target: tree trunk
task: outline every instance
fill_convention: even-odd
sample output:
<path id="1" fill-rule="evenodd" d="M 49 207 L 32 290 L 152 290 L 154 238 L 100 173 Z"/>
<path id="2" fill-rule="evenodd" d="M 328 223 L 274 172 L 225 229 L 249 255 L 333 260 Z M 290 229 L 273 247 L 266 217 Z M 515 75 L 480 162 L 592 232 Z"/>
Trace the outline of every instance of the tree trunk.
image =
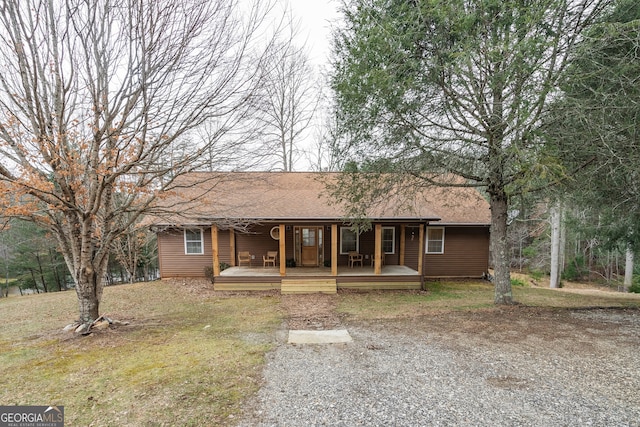
<path id="1" fill-rule="evenodd" d="M 566 232 L 567 228 L 565 222 L 565 207 L 566 206 L 562 205 L 561 216 L 560 230 L 559 255 L 559 277 L 561 278 L 564 271 L 565 266 L 566 254 Z"/>
<path id="2" fill-rule="evenodd" d="M 550 271 L 550 288 L 558 288 L 560 285 L 560 259 L 561 213 L 559 204 L 554 204 L 550 210 L 551 234 L 551 248 Z"/>
<path id="3" fill-rule="evenodd" d="M 79 303 L 80 323 L 85 324 L 90 323 L 99 317 L 99 307 L 101 299 L 103 286 L 102 277 L 105 275 L 95 271 L 91 268 L 82 268 L 80 273 L 75 276 L 79 279 L 76 282 L 76 291 Z M 101 271 L 106 269 L 98 269 Z"/>
<path id="4" fill-rule="evenodd" d="M 135 283 L 137 279 L 138 270 L 137 267 L 138 262 L 137 261 L 137 255 L 133 255 L 132 260 L 131 271 L 130 283 Z M 132 248 L 133 254 L 135 254 L 136 248 Z"/>
<path id="5" fill-rule="evenodd" d="M 632 284 L 633 277 L 634 261 L 634 254 L 632 249 L 630 245 L 628 245 L 626 251 L 625 273 L 624 280 L 624 291 L 627 292 L 629 288 Z"/>
<path id="6" fill-rule="evenodd" d="M 53 261 L 51 262 L 53 270 L 54 278 L 60 292 L 63 290 L 62 281 L 60 274 L 58 270 L 57 259 L 55 252 L 50 247 L 49 252 L 49 258 Z"/>
<path id="7" fill-rule="evenodd" d="M 43 289 L 45 293 L 48 293 L 48 289 L 44 274 L 40 257 L 38 254 L 35 254 L 38 266 L 38 270 Z"/>
<path id="8" fill-rule="evenodd" d="M 100 302 L 96 293 L 95 285 L 90 283 L 85 283 L 76 285 L 76 290 L 79 304 L 80 322 L 84 324 L 92 322 L 99 317 L 99 306 Z"/>
<path id="9" fill-rule="evenodd" d="M 493 258 L 495 294 L 494 300 L 495 304 L 509 305 L 514 303 L 510 275 L 510 267 L 507 237 L 507 199 L 505 195 L 496 195 L 492 194 L 490 197 L 491 217 L 491 226 L 490 245 Z"/>
<path id="10" fill-rule="evenodd" d="M 35 288 L 38 295 L 40 292 L 38 286 L 38 285 L 33 269 L 29 269 L 30 274 L 32 278 L 34 285 Z"/>

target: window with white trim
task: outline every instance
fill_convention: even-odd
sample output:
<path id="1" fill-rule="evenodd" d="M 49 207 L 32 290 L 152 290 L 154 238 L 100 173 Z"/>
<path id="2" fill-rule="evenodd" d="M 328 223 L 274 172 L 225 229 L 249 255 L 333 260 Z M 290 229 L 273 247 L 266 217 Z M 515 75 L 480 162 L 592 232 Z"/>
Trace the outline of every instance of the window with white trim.
<path id="1" fill-rule="evenodd" d="M 431 254 L 444 254 L 444 227 L 427 227 L 426 240 L 426 253 Z"/>
<path id="2" fill-rule="evenodd" d="M 382 247 L 383 253 L 388 254 L 395 254 L 395 227 L 382 227 Z"/>
<path id="3" fill-rule="evenodd" d="M 348 227 L 340 227 L 340 254 L 347 254 L 351 251 L 359 251 L 359 235 Z"/>
<path id="4" fill-rule="evenodd" d="M 204 254 L 204 242 L 202 229 L 196 228 L 191 229 L 184 229 L 185 254 L 197 254 L 199 255 Z"/>

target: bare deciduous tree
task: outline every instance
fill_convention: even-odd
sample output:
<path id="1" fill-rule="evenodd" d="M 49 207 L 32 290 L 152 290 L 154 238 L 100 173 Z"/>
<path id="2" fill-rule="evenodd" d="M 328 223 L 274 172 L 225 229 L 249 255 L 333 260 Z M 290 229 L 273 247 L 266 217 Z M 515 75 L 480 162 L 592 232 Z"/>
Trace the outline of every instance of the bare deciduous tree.
<path id="1" fill-rule="evenodd" d="M 237 124 L 248 116 L 248 108 L 259 85 L 265 55 L 251 51 L 253 46 L 265 46 L 263 24 L 269 8 L 258 0 L 248 9 L 239 11 L 234 0 L 153 0 L 8 0 L 0 6 L 0 179 L 6 214 L 24 217 L 49 227 L 57 239 L 76 286 L 81 323 L 88 323 L 97 318 L 109 252 L 115 239 L 148 211 L 160 190 L 170 190 L 174 179 L 184 173 L 201 167 L 210 148 L 232 143 Z M 195 129 L 205 122 L 214 127 L 206 144 L 180 144 L 191 140 Z"/>
<path id="2" fill-rule="evenodd" d="M 275 54 L 270 56 L 269 61 L 265 63 L 265 73 L 266 79 L 262 88 L 260 109 L 258 114 L 264 126 L 263 130 L 267 148 L 272 153 L 277 153 L 278 163 L 283 171 L 292 171 L 296 160 L 301 155 L 303 151 L 299 145 L 305 133 L 312 122 L 320 99 L 319 95 L 320 91 L 313 67 L 308 58 L 305 45 L 296 45 L 298 27 L 289 11 L 287 26 L 290 30 L 288 38 L 280 41 L 274 47 Z"/>

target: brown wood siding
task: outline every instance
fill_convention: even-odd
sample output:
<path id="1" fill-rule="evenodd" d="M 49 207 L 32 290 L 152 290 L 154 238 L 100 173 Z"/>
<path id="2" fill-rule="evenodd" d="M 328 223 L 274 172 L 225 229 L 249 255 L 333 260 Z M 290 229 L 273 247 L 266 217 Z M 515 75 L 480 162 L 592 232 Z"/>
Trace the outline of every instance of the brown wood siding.
<path id="1" fill-rule="evenodd" d="M 371 261 L 370 256 L 374 254 L 375 242 L 375 234 L 373 230 L 371 230 L 361 234 L 359 237 L 359 250 L 360 254 L 364 255 L 364 265 L 370 265 Z M 340 257 L 342 262 L 338 265 L 348 265 L 348 255 L 341 255 Z"/>
<path id="2" fill-rule="evenodd" d="M 424 275 L 428 277 L 480 277 L 488 271 L 489 249 L 489 227 L 445 227 L 444 244 L 444 254 L 425 254 L 424 263 Z"/>
<path id="3" fill-rule="evenodd" d="M 375 253 L 375 231 L 373 229 L 362 233 L 359 237 L 359 252 L 364 255 L 364 265 L 372 265 L 372 258 Z M 399 265 L 400 235 L 401 229 L 399 224 L 395 224 L 389 225 L 385 224 L 384 227 L 395 227 L 395 252 L 392 254 L 385 254 L 384 259 L 385 265 Z M 339 265 L 344 266 L 348 265 L 348 254 L 339 255 Z M 416 267 L 417 269 L 417 259 L 416 257 Z"/>
<path id="4" fill-rule="evenodd" d="M 252 267 L 263 267 L 263 255 L 266 255 L 267 251 L 279 251 L 279 241 L 272 238 L 269 231 L 276 225 L 254 226 L 249 233 L 235 232 L 236 242 L 236 252 L 246 251 L 250 252 L 253 258 L 251 262 Z M 289 236 L 290 232 L 287 230 L 286 235 L 287 255 L 290 249 Z M 227 247 L 227 252 L 230 250 Z"/>
<path id="5" fill-rule="evenodd" d="M 230 246 L 230 234 L 231 234 L 229 230 L 219 230 L 218 235 L 218 244 L 219 262 L 224 264 L 231 265 Z"/>
<path id="6" fill-rule="evenodd" d="M 424 248 L 420 248 L 417 228 L 406 226 L 405 266 L 417 269 L 419 256 L 424 253 L 424 273 L 425 277 L 480 277 L 488 270 L 489 248 L 489 227 L 457 227 L 453 226 L 445 228 L 445 254 L 425 254 Z M 180 277 L 205 277 L 205 267 L 212 266 L 212 245 L 210 228 L 204 228 L 204 255 L 185 255 L 183 231 L 177 229 L 158 233 L 158 249 L 161 278 Z M 236 254 L 230 254 L 230 230 L 220 230 L 219 235 L 219 255 L 221 263 L 230 264 L 231 257 L 236 257 L 237 251 L 248 251 L 254 256 L 251 267 L 263 267 L 262 256 L 269 251 L 279 251 L 279 243 L 270 236 L 270 231 L 274 224 L 254 227 L 249 233 L 235 232 L 236 246 Z M 365 264 L 370 265 L 375 243 L 375 233 L 371 230 L 360 235 L 360 252 L 366 256 Z M 287 224 L 285 233 L 286 251 L 285 260 L 294 258 L 294 224 Z M 395 253 L 385 255 L 385 265 L 398 265 L 399 259 L 401 226 L 396 225 L 396 242 Z M 325 260 L 330 260 L 331 234 L 327 228 L 328 224 L 323 224 L 323 239 Z M 339 255 L 338 265 L 348 265 L 347 255 Z"/>
<path id="7" fill-rule="evenodd" d="M 285 224 L 285 249 L 286 255 L 284 260 L 293 260 L 295 256 L 294 237 L 294 227 L 289 224 Z"/>
<path id="8" fill-rule="evenodd" d="M 331 267 L 331 258 L 332 238 L 331 225 L 326 223 L 323 230 L 323 259 L 322 266 Z M 339 233 L 339 226 L 338 228 L 338 235 Z"/>
<path id="9" fill-rule="evenodd" d="M 212 266 L 212 251 L 211 232 L 210 228 L 203 228 L 204 246 L 204 254 L 199 255 L 189 254 L 185 254 L 184 232 L 180 229 L 166 231 L 158 234 L 158 252 L 160 263 L 160 274 L 162 278 L 181 277 L 205 277 L 204 268 Z"/>
<path id="10" fill-rule="evenodd" d="M 420 254 L 419 227 L 407 226 L 405 229 L 405 261 L 404 265 L 418 271 L 418 263 Z"/>

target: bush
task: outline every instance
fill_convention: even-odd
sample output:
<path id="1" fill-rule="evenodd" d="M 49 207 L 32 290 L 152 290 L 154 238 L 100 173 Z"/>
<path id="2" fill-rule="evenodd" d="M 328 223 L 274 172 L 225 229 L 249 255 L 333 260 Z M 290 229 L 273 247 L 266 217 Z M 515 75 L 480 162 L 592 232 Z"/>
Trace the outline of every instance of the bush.
<path id="1" fill-rule="evenodd" d="M 543 271 L 535 270 L 534 271 L 530 271 L 529 274 L 530 275 L 532 279 L 537 280 L 535 281 L 542 279 L 542 278 L 544 275 Z"/>
<path id="2" fill-rule="evenodd" d="M 538 255 L 538 251 L 537 248 L 530 246 L 528 246 L 522 250 L 522 256 L 526 258 L 533 258 L 537 256 Z"/>
<path id="3" fill-rule="evenodd" d="M 205 276 L 209 279 L 212 284 L 214 283 L 214 276 L 213 267 L 211 266 L 208 266 L 204 267 L 204 272 Z M 231 265 L 223 262 L 219 264 L 220 268 L 220 271 L 223 271 L 231 267 Z"/>
<path id="4" fill-rule="evenodd" d="M 209 279 L 212 284 L 214 283 L 214 276 L 213 267 L 211 266 L 208 266 L 204 267 L 204 272 L 205 276 Z"/>
<path id="5" fill-rule="evenodd" d="M 640 275 L 638 274 L 634 274 L 633 277 L 632 284 L 628 289 L 629 292 L 634 293 L 640 293 Z"/>
<path id="6" fill-rule="evenodd" d="M 570 281 L 577 281 L 581 279 L 586 275 L 587 271 L 585 261 L 583 256 L 577 256 L 573 261 L 568 263 L 562 275 L 562 279 Z"/>
<path id="7" fill-rule="evenodd" d="M 512 278 L 511 281 L 511 285 L 513 286 L 520 287 L 524 287 L 526 284 L 523 280 L 515 278 Z"/>

